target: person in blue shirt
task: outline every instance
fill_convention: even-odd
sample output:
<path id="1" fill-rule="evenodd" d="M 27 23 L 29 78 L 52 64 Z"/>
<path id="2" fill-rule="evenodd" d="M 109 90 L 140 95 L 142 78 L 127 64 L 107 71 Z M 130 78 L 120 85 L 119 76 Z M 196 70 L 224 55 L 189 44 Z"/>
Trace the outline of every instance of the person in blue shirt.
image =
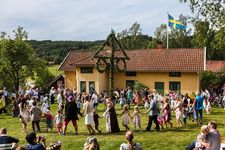
<path id="1" fill-rule="evenodd" d="M 156 130 L 159 131 L 160 129 L 159 124 L 157 120 L 157 117 L 159 113 L 157 106 L 157 102 L 154 98 L 154 95 L 151 95 L 150 98 L 150 104 L 149 108 L 145 113 L 145 114 L 149 113 L 149 117 L 148 126 L 146 127 L 146 131 L 150 131 L 151 129 L 152 123 L 154 120 L 154 122 L 156 126 Z"/>
<path id="2" fill-rule="evenodd" d="M 198 125 L 198 123 L 202 124 L 203 111 L 204 107 L 203 104 L 204 98 L 200 95 L 202 94 L 198 93 L 194 100 L 192 108 L 193 106 L 194 109 L 195 119 L 197 123 Z"/>
<path id="3" fill-rule="evenodd" d="M 26 149 L 29 150 L 46 150 L 46 141 L 45 143 L 46 139 L 42 136 L 37 137 L 39 138 L 36 137 L 36 133 L 32 132 L 32 133 L 26 135 L 26 139 L 29 144 L 27 145 Z M 42 141 L 42 144 L 39 143 Z"/>

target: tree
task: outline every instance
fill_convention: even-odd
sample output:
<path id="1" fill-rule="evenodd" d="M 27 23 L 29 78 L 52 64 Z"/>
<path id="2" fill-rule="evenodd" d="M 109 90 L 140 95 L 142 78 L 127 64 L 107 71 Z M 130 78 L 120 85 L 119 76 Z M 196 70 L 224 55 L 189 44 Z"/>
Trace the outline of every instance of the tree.
<path id="1" fill-rule="evenodd" d="M 35 77 L 35 85 L 36 87 L 40 87 L 43 88 L 44 91 L 47 91 L 49 83 L 54 79 L 54 75 L 50 72 L 46 66 L 47 64 L 48 63 L 43 60 L 39 60 L 40 64 L 40 65 L 35 68 L 35 72 L 36 76 Z"/>
<path id="2" fill-rule="evenodd" d="M 222 27 L 221 29 L 216 32 L 212 41 L 211 44 L 212 49 L 214 49 L 213 58 L 215 58 L 221 60 L 225 60 L 225 27 Z"/>
<path id="3" fill-rule="evenodd" d="M 214 83 L 215 85 L 216 78 L 216 74 L 214 72 L 210 71 L 204 71 L 200 73 L 200 87 L 203 89 L 210 89 L 211 88 Z"/>
<path id="4" fill-rule="evenodd" d="M 191 43 L 191 29 L 186 30 L 180 29 L 170 29 L 169 32 L 169 48 L 188 48 L 192 46 Z M 160 41 L 162 42 L 164 47 L 166 47 L 167 41 L 167 25 L 165 24 L 161 24 L 158 28 L 157 26 L 155 33 L 154 31 L 154 37 L 156 39 L 152 41 Z M 180 15 L 178 21 L 179 21 L 186 25 L 188 20 L 188 17 L 186 16 Z M 152 43 L 152 45 L 157 45 L 153 43 Z"/>
<path id="5" fill-rule="evenodd" d="M 148 88 L 146 85 L 138 81 L 135 81 L 134 88 L 135 90 L 140 91 L 146 89 L 144 88 Z"/>
<path id="6" fill-rule="evenodd" d="M 225 23 L 225 0 L 180 0 L 180 2 L 187 3 L 188 3 L 192 12 L 196 14 L 195 19 L 200 20 L 207 21 L 209 22 L 211 27 L 215 29 L 216 27 L 217 29 L 223 27 Z"/>
<path id="7" fill-rule="evenodd" d="M 193 35 L 192 41 L 191 41 L 194 48 L 201 48 L 206 47 L 207 53 L 207 59 L 211 59 L 215 58 L 214 51 L 215 53 L 215 49 L 212 48 L 211 42 L 213 41 L 215 32 L 213 31 L 215 30 L 210 29 L 209 24 L 209 22 L 207 21 L 197 21 L 194 23 L 194 27 L 195 29 Z"/>
<path id="8" fill-rule="evenodd" d="M 142 28 L 141 30 L 140 23 L 139 25 L 136 21 L 129 29 L 126 29 L 121 32 L 117 34 L 117 37 L 119 40 L 124 49 L 136 49 L 147 48 L 152 38 L 147 35 L 143 35 L 142 32 Z"/>
<path id="9" fill-rule="evenodd" d="M 18 27 L 17 29 L 13 31 L 14 33 L 14 39 L 13 39 L 5 33 L 1 33 L 0 46 L 0 70 L 2 70 L 7 77 L 6 78 L 10 79 L 11 82 L 12 80 L 13 88 L 14 92 L 18 92 L 20 83 L 24 82 L 28 77 L 34 77 L 35 73 L 35 69 L 34 69 L 38 64 L 39 66 L 39 62 L 35 54 L 33 49 L 30 44 L 29 45 L 27 41 L 28 32 L 24 31 L 22 27 Z"/>

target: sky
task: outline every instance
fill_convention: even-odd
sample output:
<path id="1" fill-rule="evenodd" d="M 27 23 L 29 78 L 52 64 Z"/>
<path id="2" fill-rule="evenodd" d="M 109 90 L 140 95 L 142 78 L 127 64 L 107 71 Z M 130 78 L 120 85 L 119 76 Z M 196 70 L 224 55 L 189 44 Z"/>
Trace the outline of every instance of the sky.
<path id="1" fill-rule="evenodd" d="M 187 15 L 191 15 L 190 9 L 188 8 L 188 4 L 183 4 L 179 3 L 179 0 L 0 0 L 1 3 L 0 8 L 0 32 L 5 32 L 12 36 L 12 31 L 16 29 L 18 26 L 22 26 L 28 33 L 28 38 L 35 40 L 62 40 L 85 41 L 104 40 L 113 28 L 118 33 L 125 29 L 129 28 L 136 22 L 141 25 L 142 33 L 152 36 L 156 28 L 163 23 L 167 23 L 167 12 L 168 12 L 177 19 L 180 14 Z"/>

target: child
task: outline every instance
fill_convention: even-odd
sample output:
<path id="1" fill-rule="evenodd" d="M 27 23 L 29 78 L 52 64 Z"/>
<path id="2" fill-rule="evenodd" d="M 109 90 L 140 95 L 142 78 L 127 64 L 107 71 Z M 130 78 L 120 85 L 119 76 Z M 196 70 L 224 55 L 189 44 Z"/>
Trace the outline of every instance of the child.
<path id="1" fill-rule="evenodd" d="M 122 124 L 126 129 L 127 132 L 129 129 L 128 124 L 129 126 L 130 120 L 130 115 L 128 105 L 124 105 L 122 115 L 121 113 L 122 117 Z"/>
<path id="2" fill-rule="evenodd" d="M 182 107 L 182 112 L 183 124 L 186 125 L 187 111 L 187 107 Z"/>
<path id="3" fill-rule="evenodd" d="M 206 142 L 206 137 L 209 132 L 209 129 L 207 125 L 203 125 L 201 128 L 201 132 L 200 133 L 197 137 L 196 144 L 195 145 L 195 149 L 193 150 L 204 150 L 205 148 L 200 142 L 201 139 L 203 142 Z"/>
<path id="4" fill-rule="evenodd" d="M 149 99 L 147 98 L 146 97 L 144 107 L 145 109 L 149 109 Z"/>
<path id="5" fill-rule="evenodd" d="M 207 114 L 210 114 L 211 110 L 211 105 L 209 101 L 207 103 L 206 110 Z"/>
<path id="6" fill-rule="evenodd" d="M 53 126 L 53 122 L 54 118 L 51 113 L 50 110 L 47 110 L 44 115 L 46 120 L 46 132 L 48 132 L 49 127 L 52 131 Z"/>
<path id="7" fill-rule="evenodd" d="M 192 118 L 192 123 L 194 120 L 194 108 L 192 108 L 192 104 L 194 104 L 190 102 L 190 103 L 187 107 L 187 116 L 189 120 Z"/>
<path id="8" fill-rule="evenodd" d="M 64 104 L 63 103 L 59 103 L 58 106 L 58 111 L 59 109 L 62 113 L 64 109 Z"/>
<path id="9" fill-rule="evenodd" d="M 58 134 L 61 134 L 62 132 L 63 118 L 63 116 L 60 109 L 59 111 L 58 109 L 57 114 L 55 117 L 55 120 L 54 120 L 56 123 L 57 128 L 58 132 Z"/>
<path id="10" fill-rule="evenodd" d="M 165 129 L 164 128 L 163 124 L 165 124 L 164 115 L 163 117 L 160 113 L 157 117 L 157 120 L 159 124 L 161 127 L 161 129 Z"/>
<path id="11" fill-rule="evenodd" d="M 182 122 L 181 119 L 182 113 L 181 100 L 178 96 L 176 99 L 176 101 L 175 108 L 174 108 L 176 116 L 177 126 L 182 126 Z"/>
<path id="12" fill-rule="evenodd" d="M 49 106 L 47 102 L 47 101 L 44 101 L 41 107 L 42 112 L 44 113 L 51 108 Z"/>
<path id="13" fill-rule="evenodd" d="M 141 125 L 141 121 L 140 114 L 142 114 L 140 111 L 138 106 L 135 106 L 134 109 L 134 111 L 132 115 L 134 127 L 134 131 L 136 131 L 136 129 L 137 125 L 140 129 L 141 132 L 142 130 Z"/>
<path id="14" fill-rule="evenodd" d="M 77 103 L 78 112 L 80 112 L 81 108 L 83 107 L 82 103 L 80 99 L 79 100 L 78 98 Z"/>
<path id="15" fill-rule="evenodd" d="M 121 94 L 120 100 L 119 98 L 121 109 L 122 109 L 125 104 L 125 100 L 123 96 Z"/>
<path id="16" fill-rule="evenodd" d="M 95 129 L 100 133 L 103 131 L 99 130 L 98 126 L 99 128 L 99 120 L 100 116 L 97 114 L 96 109 L 95 109 L 93 113 L 93 116 L 95 125 Z"/>

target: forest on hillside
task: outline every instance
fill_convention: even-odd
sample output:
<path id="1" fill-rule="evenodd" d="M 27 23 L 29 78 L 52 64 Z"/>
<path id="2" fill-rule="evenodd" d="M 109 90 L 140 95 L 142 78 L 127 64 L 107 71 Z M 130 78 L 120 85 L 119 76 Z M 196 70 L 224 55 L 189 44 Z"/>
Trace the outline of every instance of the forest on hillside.
<path id="1" fill-rule="evenodd" d="M 32 46 L 36 52 L 38 56 L 39 57 L 44 59 L 49 62 L 53 62 L 55 64 L 60 64 L 63 60 L 67 54 L 70 50 L 97 50 L 103 41 L 63 41 L 55 41 L 47 40 L 43 41 L 32 40 L 28 41 Z"/>

